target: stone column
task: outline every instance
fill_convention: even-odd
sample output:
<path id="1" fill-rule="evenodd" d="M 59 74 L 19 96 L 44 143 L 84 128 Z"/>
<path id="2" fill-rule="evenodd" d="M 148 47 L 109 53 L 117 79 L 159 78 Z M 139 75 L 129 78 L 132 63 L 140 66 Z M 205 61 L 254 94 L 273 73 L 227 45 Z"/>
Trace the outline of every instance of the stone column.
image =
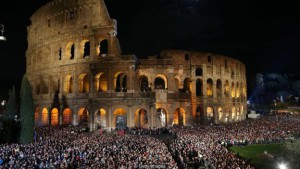
<path id="1" fill-rule="evenodd" d="M 107 91 L 108 93 L 112 93 L 114 90 L 114 78 L 115 78 L 113 73 L 112 75 L 112 68 L 109 68 L 107 72 L 108 84 L 107 83 L 108 87 L 107 85 Z"/>
<path id="2" fill-rule="evenodd" d="M 112 125 L 113 114 L 112 109 L 112 105 L 108 105 L 108 118 L 107 125 L 108 131 L 111 131 Z"/>
<path id="3" fill-rule="evenodd" d="M 72 74 L 73 80 L 73 88 L 72 86 L 73 90 L 72 93 L 78 93 L 78 84 L 79 84 L 78 80 L 78 76 L 76 70 L 73 70 L 73 76 Z"/>
<path id="4" fill-rule="evenodd" d="M 133 120 L 132 119 L 134 118 L 131 116 L 135 116 L 134 115 L 132 112 L 132 106 L 130 105 L 128 105 L 128 109 L 129 111 L 127 117 L 128 117 L 127 126 L 128 127 L 133 127 L 132 123 L 133 124 L 133 122 L 132 122 Z"/>
<path id="5" fill-rule="evenodd" d="M 59 125 L 62 125 L 63 123 L 63 109 L 62 111 L 63 107 L 64 106 L 60 105 L 59 110 Z"/>
<path id="6" fill-rule="evenodd" d="M 149 112 L 147 111 L 149 119 L 148 118 L 149 128 L 151 128 L 153 127 L 153 116 L 152 107 L 153 107 L 150 103 L 149 106 Z"/>
<path id="7" fill-rule="evenodd" d="M 95 91 L 94 83 L 95 77 L 94 79 L 95 76 L 93 72 L 91 70 L 88 77 L 89 77 L 89 96 L 92 97 L 93 97 L 93 95 Z"/>
<path id="8" fill-rule="evenodd" d="M 77 111 L 78 107 L 76 105 L 73 110 L 74 110 L 72 113 L 73 120 L 72 121 L 73 126 L 74 125 L 78 125 L 77 117 L 77 113 L 78 109 Z"/>

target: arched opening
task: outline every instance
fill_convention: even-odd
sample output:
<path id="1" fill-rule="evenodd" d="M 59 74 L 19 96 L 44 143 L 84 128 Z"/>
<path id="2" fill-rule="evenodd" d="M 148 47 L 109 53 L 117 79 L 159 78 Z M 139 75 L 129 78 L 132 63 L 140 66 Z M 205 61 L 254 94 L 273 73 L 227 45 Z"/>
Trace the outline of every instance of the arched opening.
<path id="1" fill-rule="evenodd" d="M 196 76 L 202 76 L 203 75 L 203 71 L 202 68 L 196 68 L 195 72 Z"/>
<path id="2" fill-rule="evenodd" d="M 116 73 L 115 86 L 115 91 L 118 92 L 127 92 L 127 75 L 124 73 L 118 73 L 117 75 Z"/>
<path id="3" fill-rule="evenodd" d="M 65 75 L 64 82 L 64 92 L 67 93 L 72 93 L 73 91 L 73 79 L 71 75 L 67 75 L 66 77 Z"/>
<path id="4" fill-rule="evenodd" d="M 75 56 L 75 46 L 74 43 L 71 47 L 70 54 L 70 60 L 73 60 Z"/>
<path id="5" fill-rule="evenodd" d="M 184 126 L 186 123 L 186 114 L 184 109 L 182 108 L 177 108 L 174 113 L 173 118 L 173 125 L 177 125 Z"/>
<path id="6" fill-rule="evenodd" d="M 155 89 L 165 89 L 164 86 L 165 86 L 164 81 L 162 78 L 155 78 Z"/>
<path id="7" fill-rule="evenodd" d="M 60 47 L 58 51 L 58 56 L 60 61 L 62 58 L 62 48 Z"/>
<path id="8" fill-rule="evenodd" d="M 219 122 L 220 120 L 221 122 L 224 117 L 223 109 L 220 107 L 218 107 Z"/>
<path id="9" fill-rule="evenodd" d="M 116 129 L 125 129 L 127 126 L 127 114 L 125 110 L 121 108 L 119 108 L 114 111 L 114 116 L 112 124 L 113 124 Z"/>
<path id="10" fill-rule="evenodd" d="M 107 82 L 108 82 L 106 74 L 102 73 L 98 73 L 97 75 L 96 73 L 95 80 L 95 90 L 98 92 L 106 92 L 107 90 Z"/>
<path id="11" fill-rule="evenodd" d="M 167 89 L 167 79 L 165 75 L 157 75 L 154 82 L 154 88 L 157 89 Z"/>
<path id="12" fill-rule="evenodd" d="M 236 98 L 239 99 L 240 97 L 240 89 L 238 81 L 236 84 Z"/>
<path id="13" fill-rule="evenodd" d="M 107 56 L 108 52 L 108 40 L 105 39 L 101 41 L 99 45 L 99 56 L 103 57 Z"/>
<path id="14" fill-rule="evenodd" d="M 51 112 L 51 126 L 57 126 L 59 123 L 58 124 L 59 120 L 59 112 L 57 108 L 53 108 Z"/>
<path id="15" fill-rule="evenodd" d="M 79 75 L 79 80 L 78 78 L 79 85 L 78 87 L 79 93 L 88 93 L 89 91 L 89 82 L 88 75 L 84 73 Z"/>
<path id="16" fill-rule="evenodd" d="M 205 117 L 204 112 L 202 107 L 198 106 L 196 110 L 197 113 L 196 114 L 198 120 L 200 124 L 204 124 L 205 120 Z"/>
<path id="17" fill-rule="evenodd" d="M 101 108 L 102 109 L 98 109 L 95 113 L 94 117 L 94 121 L 95 129 L 105 129 L 107 124 L 106 121 L 106 112 L 105 110 Z"/>
<path id="18" fill-rule="evenodd" d="M 217 94 L 217 97 L 220 98 L 222 97 L 222 83 L 220 79 L 217 80 L 216 88 L 217 92 L 216 90 Z"/>
<path id="19" fill-rule="evenodd" d="M 35 122 L 35 126 L 39 126 L 39 122 L 40 114 L 39 113 L 40 109 L 38 106 L 35 110 L 34 116 Z"/>
<path id="20" fill-rule="evenodd" d="M 88 126 L 89 118 L 89 113 L 87 109 L 85 108 L 81 108 L 78 113 L 78 121 L 79 123 L 77 124 L 81 125 L 85 125 Z"/>
<path id="21" fill-rule="evenodd" d="M 91 42 L 87 41 L 84 43 L 83 52 L 83 58 L 89 58 L 90 56 L 90 43 Z"/>
<path id="22" fill-rule="evenodd" d="M 150 87 L 149 86 L 148 78 L 146 76 L 142 76 L 140 79 L 140 87 L 142 92 L 145 92 L 149 91 Z"/>
<path id="23" fill-rule="evenodd" d="M 232 81 L 231 92 L 231 96 L 233 100 L 235 97 L 235 86 L 233 82 Z"/>
<path id="24" fill-rule="evenodd" d="M 206 111 L 207 115 L 207 119 L 210 124 L 213 120 L 214 116 L 214 112 L 213 107 L 207 107 Z"/>
<path id="25" fill-rule="evenodd" d="M 238 106 L 236 109 L 236 120 L 239 121 L 240 119 L 240 110 Z"/>
<path id="26" fill-rule="evenodd" d="M 42 111 L 42 126 L 47 126 L 49 123 L 49 114 L 47 108 L 43 108 Z"/>
<path id="27" fill-rule="evenodd" d="M 207 81 L 207 97 L 213 97 L 213 83 L 212 79 L 209 78 Z"/>
<path id="28" fill-rule="evenodd" d="M 72 122 L 72 112 L 70 108 L 66 108 L 63 112 L 63 119 L 62 124 L 65 125 L 70 125 Z"/>
<path id="29" fill-rule="evenodd" d="M 232 117 L 231 115 L 232 118 L 231 119 L 235 121 L 236 117 L 236 111 L 235 107 L 232 107 Z"/>
<path id="30" fill-rule="evenodd" d="M 161 108 L 157 109 L 157 114 L 161 123 L 162 127 L 167 127 L 167 119 L 168 119 L 167 115 L 167 111 L 165 110 L 166 109 Z"/>
<path id="31" fill-rule="evenodd" d="M 203 94 L 203 88 L 202 79 L 197 79 L 196 82 L 196 96 L 202 96 Z"/>
<path id="32" fill-rule="evenodd" d="M 66 45 L 65 56 L 71 60 L 74 59 L 75 51 L 75 46 L 73 42 L 70 42 Z"/>
<path id="33" fill-rule="evenodd" d="M 230 96 L 229 91 L 229 83 L 227 79 L 225 82 L 225 86 L 224 84 L 225 88 L 224 93 L 226 98 L 228 98 Z"/>
<path id="34" fill-rule="evenodd" d="M 188 93 L 192 92 L 191 91 L 190 84 L 191 86 L 191 79 L 189 78 L 185 78 L 184 82 L 183 91 L 183 92 Z"/>
<path id="35" fill-rule="evenodd" d="M 148 115 L 146 110 L 144 109 L 140 109 L 136 111 L 134 115 L 134 126 L 137 127 L 148 128 Z"/>

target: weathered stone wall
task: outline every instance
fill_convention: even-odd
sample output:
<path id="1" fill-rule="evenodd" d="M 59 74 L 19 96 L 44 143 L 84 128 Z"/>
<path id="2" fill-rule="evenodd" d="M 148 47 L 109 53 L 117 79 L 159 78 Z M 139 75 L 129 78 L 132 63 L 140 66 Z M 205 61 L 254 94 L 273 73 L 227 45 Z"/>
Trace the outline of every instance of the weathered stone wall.
<path id="1" fill-rule="evenodd" d="M 38 9 L 31 17 L 31 24 L 28 28 L 28 48 L 26 52 L 26 73 L 31 83 L 36 108 L 35 117 L 37 126 L 69 124 L 77 125 L 81 123 L 88 124 L 92 130 L 102 127 L 108 130 L 120 127 L 154 127 L 171 126 L 175 124 L 182 125 L 189 125 L 193 123 L 205 123 L 209 122 L 222 123 L 244 120 L 246 116 L 246 69 L 244 64 L 237 60 L 222 55 L 200 52 L 173 50 L 166 50 L 162 52 L 160 57 L 152 56 L 147 59 L 138 59 L 133 55 L 122 55 L 120 46 L 117 37 L 116 21 L 110 18 L 103 0 L 89 0 L 81 1 L 55 0 Z"/>

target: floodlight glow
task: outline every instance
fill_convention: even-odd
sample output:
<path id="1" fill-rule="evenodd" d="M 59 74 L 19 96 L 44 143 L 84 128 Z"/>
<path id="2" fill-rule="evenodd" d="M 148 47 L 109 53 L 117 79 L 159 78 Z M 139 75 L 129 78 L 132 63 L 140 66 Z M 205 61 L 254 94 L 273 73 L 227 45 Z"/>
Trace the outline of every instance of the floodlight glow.
<path id="1" fill-rule="evenodd" d="M 0 41 L 6 41 L 6 37 L 2 34 L 4 34 L 4 25 L 0 24 Z"/>
<path id="2" fill-rule="evenodd" d="M 286 164 L 284 163 L 280 163 L 279 165 L 278 163 L 278 168 L 281 169 L 288 169 Z"/>

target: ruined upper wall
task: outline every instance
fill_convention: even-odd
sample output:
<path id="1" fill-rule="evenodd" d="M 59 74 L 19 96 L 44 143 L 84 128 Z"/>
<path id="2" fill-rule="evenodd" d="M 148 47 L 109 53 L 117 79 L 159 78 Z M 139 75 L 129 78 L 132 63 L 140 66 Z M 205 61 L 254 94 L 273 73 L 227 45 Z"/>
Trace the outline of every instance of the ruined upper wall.
<path id="1" fill-rule="evenodd" d="M 48 38 L 54 39 L 53 36 L 59 35 L 71 32 L 75 30 L 78 32 L 78 30 L 81 30 L 93 28 L 97 29 L 101 28 L 112 27 L 116 30 L 116 21 L 111 19 L 107 10 L 105 4 L 103 0 L 53 0 L 40 8 L 30 17 L 31 25 L 27 27 L 28 33 L 28 41 L 30 42 L 29 46 L 38 44 L 43 43 L 44 40 Z"/>

